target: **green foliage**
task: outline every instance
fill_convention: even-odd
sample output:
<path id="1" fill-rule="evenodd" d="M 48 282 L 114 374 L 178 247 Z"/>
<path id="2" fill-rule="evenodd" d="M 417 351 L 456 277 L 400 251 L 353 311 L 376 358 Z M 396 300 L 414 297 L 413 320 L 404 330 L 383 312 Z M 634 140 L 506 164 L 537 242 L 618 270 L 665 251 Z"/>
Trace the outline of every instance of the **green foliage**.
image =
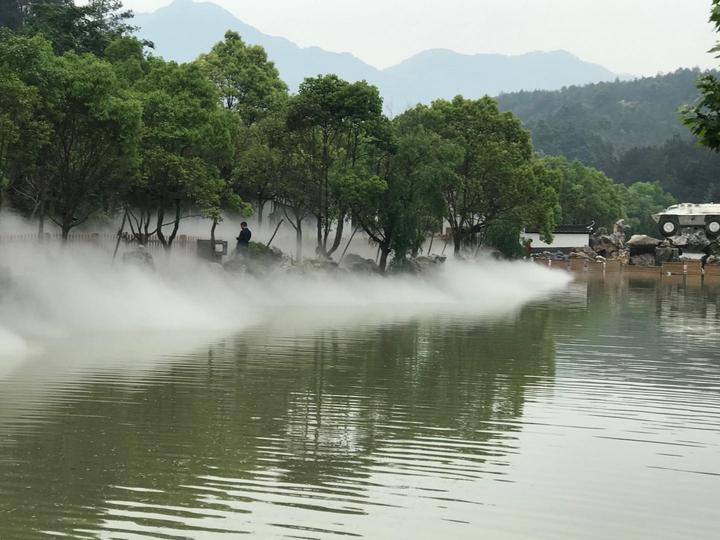
<path id="1" fill-rule="evenodd" d="M 163 244 L 171 245 L 179 227 L 180 216 L 183 208 L 192 205 L 198 206 L 203 215 L 217 220 L 223 202 L 237 203 L 234 197 L 230 197 L 225 180 L 220 176 L 221 169 L 231 166 L 234 155 L 234 139 L 237 133 L 237 118 L 232 114 L 219 108 L 215 88 L 196 63 L 180 65 L 150 58 L 148 75 L 137 84 L 136 89 L 143 102 L 143 115 L 141 176 L 132 191 L 132 201 L 149 212 L 153 207 L 157 213 L 156 233 Z M 174 207 L 173 232 L 166 238 L 163 230 L 165 211 L 169 207 Z"/>
<path id="2" fill-rule="evenodd" d="M 647 147 L 631 149 L 621 157 L 611 171 L 612 178 L 629 185 L 635 182 L 656 182 L 666 191 L 670 193 L 679 201 L 699 203 L 720 200 L 720 186 L 718 182 L 718 171 L 720 171 L 720 156 L 705 146 L 676 137 L 657 147 Z"/>
<path id="3" fill-rule="evenodd" d="M 701 96 L 692 106 L 686 107 L 683 111 L 684 122 L 696 136 L 702 144 L 716 151 L 720 151 L 720 82 L 712 72 L 701 77 L 698 81 L 697 86 Z M 710 19 L 716 31 L 720 33 L 720 0 L 713 0 Z M 720 41 L 711 50 L 720 58 Z"/>
<path id="4" fill-rule="evenodd" d="M 559 176 L 560 180 L 559 202 L 560 206 L 560 214 L 557 221 L 566 224 L 588 224 L 593 222 L 598 226 L 602 226 L 608 228 L 623 215 L 622 195 L 621 188 L 602 172 L 584 165 L 578 161 L 570 162 L 563 157 L 544 158 L 545 166 Z"/>
<path id="5" fill-rule="evenodd" d="M 123 91 L 110 65 L 91 55 L 78 56 L 74 53 L 56 57 L 44 38 L 3 35 L 0 56 L 0 78 L 7 90 L 14 93 L 13 102 L 0 103 L 0 118 L 12 118 L 2 131 L 12 146 L 13 132 L 7 126 L 14 125 L 15 146 L 7 148 L 5 170 L 10 171 L 14 195 L 29 203 L 33 212 L 41 205 L 61 228 L 64 234 L 102 207 L 106 206 L 117 191 L 117 184 L 133 171 L 136 161 L 140 116 L 139 102 Z"/>
<path id="6" fill-rule="evenodd" d="M 516 259 L 524 257 L 526 254 L 524 247 L 520 244 L 520 235 L 523 228 L 519 225 L 523 221 L 508 217 L 497 220 L 489 225 L 486 232 L 484 242 L 488 246 L 494 248 L 507 259 Z"/>
<path id="7" fill-rule="evenodd" d="M 132 18 L 132 11 L 122 11 L 122 3 L 118 0 L 90 0 L 81 6 L 70 0 L 60 0 L 58 1 L 42 1 L 29 4 L 29 16 L 25 18 L 23 32 L 29 35 L 42 34 L 51 42 L 56 53 L 61 54 L 71 51 L 78 53 L 89 53 L 101 57 L 110 43 L 116 39 L 130 34 L 135 29 L 126 22 Z"/>
<path id="8" fill-rule="evenodd" d="M 391 155 L 379 155 L 381 176 L 372 176 L 363 180 L 359 179 L 352 183 L 354 190 L 352 198 L 353 215 L 368 235 L 380 247 L 381 256 L 380 267 L 385 270 L 388 255 L 392 252 L 396 262 L 418 252 L 425 240 L 428 233 L 436 229 L 442 221 L 445 211 L 442 186 L 454 177 L 456 168 L 463 156 L 460 148 L 420 126 L 404 127 L 400 133 L 396 152 Z"/>
<path id="9" fill-rule="evenodd" d="M 223 106 L 239 114 L 245 124 L 250 125 L 265 117 L 287 98 L 287 85 L 279 78 L 279 73 L 272 62 L 268 61 L 266 53 L 262 47 L 246 45 L 236 32 L 228 31 L 223 41 L 215 45 L 209 54 L 201 56 L 199 62 L 210 78 L 217 86 Z"/>
<path id="10" fill-rule="evenodd" d="M 50 210 L 51 218 L 67 233 L 71 228 L 87 219 L 102 203 L 103 196 L 117 191 L 114 184 L 123 181 L 131 174 L 136 164 L 138 136 L 140 131 L 141 105 L 132 96 L 122 91 L 110 66 L 90 55 L 79 56 L 70 53 L 58 58 L 57 89 L 49 113 L 52 128 L 47 146 L 43 148 L 43 172 L 51 180 L 50 193 L 53 204 Z"/>
<path id="11" fill-rule="evenodd" d="M 631 234 L 644 234 L 657 237 L 658 226 L 651 216 L 677 202 L 671 195 L 665 191 L 656 183 L 638 182 L 633 184 L 623 191 L 623 199 L 628 225 L 631 225 Z"/>
<path id="12" fill-rule="evenodd" d="M 535 157 L 529 135 L 512 114 L 502 113 L 492 99 L 439 101 L 428 107 L 417 107 L 392 122 L 383 115 L 379 90 L 365 82 L 350 83 L 330 74 L 307 79 L 292 98 L 262 48 L 246 45 L 233 31 L 196 62 L 180 65 L 147 55 L 141 42 L 129 35 L 128 15 L 117 0 L 93 0 L 80 6 L 69 0 L 37 2 L 20 10 L 26 16 L 19 33 L 0 32 L 0 186 L 7 187 L 15 206 L 31 216 L 48 214 L 65 233 L 92 215 L 124 209 L 134 235 L 143 242 L 154 236 L 170 248 L 185 216 L 200 215 L 212 221 L 211 236 L 227 210 L 249 216 L 253 209 L 245 200 L 255 200 L 261 217 L 266 202 L 277 201 L 297 234 L 298 259 L 301 255 L 303 222 L 308 215 L 316 216 L 318 253 L 330 256 L 339 248 L 346 222 L 362 228 L 381 249 L 383 268 L 392 254 L 397 262 L 419 252 L 427 236 L 449 218 L 457 250 L 482 238 L 508 247 L 523 225 L 534 224 L 550 235 L 556 215 L 562 174 Z"/>
<path id="13" fill-rule="evenodd" d="M 436 101 L 430 107 L 419 106 L 402 115 L 399 120 L 401 125 L 419 123 L 459 148 L 462 156 L 453 176 L 446 179 L 441 186 L 446 206 L 446 218 L 452 230 L 455 252 L 459 253 L 463 244 L 473 241 L 477 233 L 482 233 L 489 225 L 511 213 L 521 219 L 521 225 L 535 221 L 549 235 L 554 225 L 552 213 L 546 210 L 557 205 L 557 188 L 551 176 L 536 166 L 529 134 L 511 113 L 502 113 L 493 99 L 468 100 L 458 96 L 452 102 L 443 100 Z"/>
<path id="14" fill-rule="evenodd" d="M 578 159 L 589 165 L 602 168 L 608 165 L 608 157 L 617 156 L 634 147 L 660 145 L 674 136 L 690 137 L 679 121 L 678 108 L 697 99 L 696 81 L 701 74 L 699 70 L 681 69 L 670 74 L 627 81 L 606 82 L 577 87 L 569 87 L 559 91 L 543 91 L 523 92 L 501 95 L 498 99 L 501 108 L 515 113 L 533 133 L 533 142 L 538 150 L 548 155 L 563 155 L 571 159 Z"/>
<path id="15" fill-rule="evenodd" d="M 680 201 L 703 202 L 718 198 L 717 173 L 720 167 L 720 157 L 698 144 L 680 121 L 684 118 L 698 138 L 713 148 L 717 148 L 719 128 L 713 128 L 720 120 L 716 112 L 720 106 L 720 88 L 715 82 L 714 74 L 684 69 L 671 74 L 625 82 L 620 81 L 568 88 L 558 92 L 536 91 L 503 95 L 498 99 L 503 109 L 513 110 L 532 132 L 535 149 L 544 155 L 560 155 L 601 170 L 611 177 L 628 185 L 636 181 L 657 182 Z M 697 77 L 703 97 L 694 106 L 684 109 L 684 117 L 677 110 L 698 99 Z"/>
<path id="16" fill-rule="evenodd" d="M 389 147 L 391 143 L 387 120 L 382 116 L 382 101 L 376 88 L 364 82 L 350 83 L 332 75 L 306 79 L 300 86 L 298 94 L 290 99 L 287 115 L 287 126 L 297 137 L 299 155 L 306 173 L 311 200 L 309 204 L 317 221 L 317 239 L 319 252 L 330 256 L 339 246 L 345 219 L 350 209 L 350 202 L 341 196 L 345 190 L 344 184 L 348 178 L 360 178 L 364 175 L 363 160 L 371 147 Z M 334 242 L 329 244 L 330 227 L 335 221 L 337 226 Z"/>

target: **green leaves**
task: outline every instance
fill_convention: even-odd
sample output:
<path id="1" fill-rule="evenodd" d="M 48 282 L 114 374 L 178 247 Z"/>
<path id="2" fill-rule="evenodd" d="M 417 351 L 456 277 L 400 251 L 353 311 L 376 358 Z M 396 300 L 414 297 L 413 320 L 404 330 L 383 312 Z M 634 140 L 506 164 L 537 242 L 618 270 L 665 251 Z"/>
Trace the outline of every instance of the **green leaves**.
<path id="1" fill-rule="evenodd" d="M 227 31 L 224 41 L 215 45 L 210 53 L 200 57 L 198 63 L 217 87 L 221 101 L 224 107 L 238 114 L 246 125 L 250 125 L 261 120 L 268 115 L 287 98 L 287 85 L 279 78 L 279 73 L 272 62 L 268 61 L 266 53 L 262 47 L 246 45 L 237 32 Z"/>
<path id="2" fill-rule="evenodd" d="M 702 75 L 698 80 L 697 86 L 702 96 L 694 105 L 681 109 L 683 121 L 698 138 L 702 144 L 716 151 L 720 151 L 720 82 L 712 75 Z M 710 21 L 714 24 L 716 31 L 720 31 L 720 0 L 713 0 Z M 720 42 L 712 48 L 710 52 L 720 53 Z"/>
<path id="3" fill-rule="evenodd" d="M 445 203 L 445 216 L 453 232 L 455 252 L 459 253 L 463 245 L 474 242 L 477 235 L 497 220 L 502 219 L 512 213 L 522 224 L 542 220 L 544 226 L 553 222 L 550 213 L 536 210 L 556 205 L 556 191 L 546 175 L 538 174 L 534 164 L 530 136 L 517 119 L 509 113 L 500 112 L 495 101 L 487 97 L 477 100 L 468 100 L 459 96 L 450 101 L 438 100 L 429 107 L 419 106 L 398 117 L 399 130 L 406 132 L 414 126 L 421 126 L 448 144 L 445 151 L 454 155 L 456 162 L 453 173 L 436 174 L 436 178 L 441 187 Z"/>
<path id="4" fill-rule="evenodd" d="M 632 234 L 646 234 L 652 236 L 657 236 L 657 225 L 651 216 L 657 213 L 671 205 L 677 202 L 670 194 L 665 192 L 657 183 L 637 182 L 628 187 L 623 193 L 623 199 L 625 211 Z"/>

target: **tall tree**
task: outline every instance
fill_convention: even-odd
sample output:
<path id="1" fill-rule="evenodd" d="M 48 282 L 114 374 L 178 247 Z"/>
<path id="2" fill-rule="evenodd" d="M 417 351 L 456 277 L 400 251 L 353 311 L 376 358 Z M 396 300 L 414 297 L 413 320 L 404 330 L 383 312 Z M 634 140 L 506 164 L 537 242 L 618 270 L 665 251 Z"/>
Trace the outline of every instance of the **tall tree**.
<path id="1" fill-rule="evenodd" d="M 149 74 L 134 87 L 143 101 L 143 126 L 141 144 L 141 175 L 127 198 L 136 208 L 137 215 L 133 214 L 134 232 L 143 240 L 155 234 L 166 248 L 170 248 L 178 234 L 183 213 L 193 207 L 199 208 L 202 214 L 214 220 L 218 219 L 218 207 L 226 200 L 227 184 L 221 172 L 224 167 L 229 167 L 232 162 L 237 122 L 233 115 L 220 109 L 214 86 L 196 64 L 180 65 L 151 58 Z M 171 227 L 169 234 L 164 230 L 166 226 Z"/>
<path id="2" fill-rule="evenodd" d="M 78 53 L 91 53 L 102 58 L 108 45 L 114 40 L 130 34 L 135 28 L 127 22 L 134 16 L 130 10 L 123 10 L 121 0 L 88 0 L 84 5 L 77 5 L 71 0 L 29 2 L 29 9 L 24 21 L 23 31 L 28 34 L 42 34 L 51 42 L 56 53 L 61 54 L 72 50 Z"/>
<path id="3" fill-rule="evenodd" d="M 260 46 L 253 46 L 245 44 L 239 34 L 229 30 L 225 35 L 224 41 L 217 43 L 208 54 L 202 55 L 198 61 L 217 87 L 221 101 L 224 107 L 239 114 L 244 124 L 250 126 L 270 114 L 287 96 L 287 86 L 280 78 L 279 73 L 273 63 L 268 60 L 265 50 Z"/>
<path id="4" fill-rule="evenodd" d="M 588 224 L 593 222 L 598 226 L 610 227 L 613 223 L 623 215 L 623 204 L 621 187 L 600 171 L 584 165 L 578 161 L 570 162 L 562 157 L 544 158 L 545 166 L 559 176 L 560 182 L 559 200 L 560 210 L 559 221 L 566 224 Z"/>
<path id="5" fill-rule="evenodd" d="M 676 202 L 673 196 L 663 190 L 657 183 L 636 182 L 623 191 L 623 201 L 626 215 L 633 234 L 644 234 L 652 236 L 657 235 L 658 226 L 652 218 L 653 214 L 657 213 Z"/>
<path id="6" fill-rule="evenodd" d="M 342 236 L 344 223 L 349 211 L 348 202 L 337 198 L 336 181 L 355 169 L 359 164 L 366 145 L 384 138 L 386 123 L 382 114 L 382 100 L 376 88 L 364 82 L 350 83 L 332 75 L 306 79 L 301 85 L 298 94 L 292 97 L 289 104 L 288 127 L 300 136 L 303 160 L 312 185 L 313 209 L 317 226 L 317 249 L 320 254 L 330 256 L 339 247 Z M 332 224 L 337 224 L 334 240 L 330 244 L 329 239 Z"/>
<path id="7" fill-rule="evenodd" d="M 42 173 L 50 179 L 50 217 L 61 229 L 63 238 L 67 238 L 69 231 L 86 220 L 119 190 L 117 184 L 125 182 L 134 174 L 140 130 L 141 106 L 131 95 L 122 91 L 111 67 L 107 64 L 89 55 L 81 56 L 69 53 L 59 59 L 58 90 L 52 111 L 52 129 L 48 143 L 41 151 Z"/>
<path id="8" fill-rule="evenodd" d="M 13 196 L 33 215 L 39 215 L 41 227 L 46 213 L 60 228 L 65 239 L 71 229 L 108 204 L 117 192 L 119 183 L 126 181 L 134 166 L 140 119 L 140 103 L 122 90 L 110 65 L 90 55 L 79 56 L 71 52 L 61 57 L 54 56 L 49 43 L 40 36 L 3 35 L 0 39 L 0 69 L 6 90 L 14 92 L 13 103 L 0 104 L 3 111 L 0 116 L 13 120 L 8 124 L 15 127 L 15 140 L 22 143 L 13 145 L 13 129 L 3 129 L 6 146 L 4 168 L 10 172 Z"/>
<path id="9" fill-rule="evenodd" d="M 520 216 L 534 214 L 536 218 L 542 218 L 539 224 L 547 235 L 552 234 L 553 214 L 542 210 L 555 207 L 557 199 L 556 187 L 547 181 L 549 177 L 538 172 L 533 159 L 533 152 L 529 134 L 512 114 L 500 112 L 495 101 L 488 97 L 477 100 L 468 100 L 459 96 L 451 101 L 439 100 L 428 106 L 419 106 L 401 115 L 401 122 L 420 123 L 461 149 L 463 154 L 455 174 L 443 186 L 446 208 L 446 218 L 451 229 L 455 253 L 459 254 L 464 244 L 472 243 L 495 221 L 513 213 Z"/>
<path id="10" fill-rule="evenodd" d="M 411 126 L 404 132 L 400 132 L 396 152 L 382 154 L 377 158 L 377 165 L 372 168 L 377 176 L 365 176 L 349 184 L 352 189 L 353 215 L 373 242 L 378 245 L 380 252 L 380 269 L 385 271 L 391 252 L 398 263 L 408 255 L 417 253 L 425 240 L 427 233 L 433 230 L 437 224 L 442 222 L 445 209 L 442 186 L 452 181 L 456 168 L 462 157 L 462 149 L 420 126 Z"/>
<path id="11" fill-rule="evenodd" d="M 684 108 L 683 112 L 685 123 L 704 145 L 716 151 L 720 151 L 720 82 L 714 74 L 705 74 L 699 78 L 697 85 L 701 95 L 698 101 L 692 106 Z M 710 21 L 715 28 L 716 32 L 720 32 L 720 0 L 713 0 L 711 10 Z M 720 58 L 720 40 L 710 51 Z"/>

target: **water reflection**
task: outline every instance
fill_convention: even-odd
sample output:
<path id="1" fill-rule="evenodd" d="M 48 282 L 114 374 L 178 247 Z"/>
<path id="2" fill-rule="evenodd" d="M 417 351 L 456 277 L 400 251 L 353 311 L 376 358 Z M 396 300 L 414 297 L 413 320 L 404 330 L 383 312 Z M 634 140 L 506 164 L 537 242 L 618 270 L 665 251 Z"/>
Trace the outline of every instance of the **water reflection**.
<path id="1" fill-rule="evenodd" d="M 720 492 L 720 470 L 712 464 L 720 451 L 718 289 L 671 282 L 592 280 L 573 284 L 551 300 L 527 307 L 508 319 L 493 321 L 449 314 L 376 324 L 303 325 L 296 313 L 279 314 L 274 323 L 237 336 L 206 338 L 202 347 L 190 342 L 158 361 L 158 350 L 142 348 L 116 359 L 103 346 L 53 350 L 61 365 L 44 358 L 0 381 L 0 538 L 27 538 L 49 534 L 81 538 L 210 538 L 248 533 L 259 537 L 327 538 L 341 536 L 437 538 L 477 538 L 479 531 L 495 538 L 668 538 L 701 537 L 717 525 L 710 503 Z M 636 528 L 638 516 L 652 523 Z"/>

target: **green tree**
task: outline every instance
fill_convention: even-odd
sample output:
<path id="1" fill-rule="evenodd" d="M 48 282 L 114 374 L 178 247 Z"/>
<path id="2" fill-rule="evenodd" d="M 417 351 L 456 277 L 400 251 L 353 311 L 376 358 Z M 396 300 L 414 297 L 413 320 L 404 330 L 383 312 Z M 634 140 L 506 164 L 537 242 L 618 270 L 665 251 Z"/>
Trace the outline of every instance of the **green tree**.
<path id="1" fill-rule="evenodd" d="M 120 190 L 118 186 L 134 174 L 141 121 L 141 105 L 133 96 L 121 90 L 111 66 L 90 55 L 78 56 L 72 52 L 58 58 L 58 88 L 50 115 L 52 128 L 48 143 L 42 150 L 42 171 L 50 180 L 50 217 L 61 229 L 63 238 L 67 238 L 69 231 L 86 220 Z"/>
<path id="2" fill-rule="evenodd" d="M 6 32 L 0 32 L 0 191 L 4 188 L 9 189 L 9 196 L 16 209 L 33 218 L 39 217 L 39 230 L 43 232 L 47 202 L 48 178 L 40 174 L 39 151 L 47 141 L 51 128 L 49 111 L 52 104 L 55 86 L 56 60 L 49 43 L 40 36 L 30 38 Z"/>
<path id="3" fill-rule="evenodd" d="M 382 114 L 382 100 L 377 89 L 365 82 L 349 83 L 333 75 L 306 79 L 300 86 L 298 94 L 290 99 L 287 120 L 288 128 L 296 133 L 301 147 L 300 151 L 311 186 L 312 204 L 317 226 L 317 246 L 319 253 L 330 257 L 338 248 L 342 238 L 344 223 L 349 211 L 349 202 L 338 197 L 343 191 L 342 184 L 349 176 L 361 174 L 357 169 L 368 146 L 387 138 L 387 121 Z M 337 224 L 333 243 L 328 243 L 332 224 Z"/>
<path id="4" fill-rule="evenodd" d="M 39 213 L 41 228 L 46 213 L 61 229 L 63 238 L 67 238 L 71 229 L 86 220 L 98 210 L 107 209 L 134 168 L 140 124 L 140 104 L 122 89 L 110 65 L 90 55 L 67 54 L 61 57 L 54 56 L 49 43 L 39 36 L 33 37 L 2 35 L 0 51 L 0 71 L 7 90 L 13 90 L 15 103 L 1 104 L 4 119 L 13 118 L 3 130 L 12 145 L 13 131 L 20 144 L 6 147 L 4 162 L 7 171 L 9 165 L 13 193 L 30 211 L 31 217 Z M 13 108 L 25 113 L 12 112 Z"/>
<path id="5" fill-rule="evenodd" d="M 559 221 L 566 224 L 588 224 L 592 222 L 599 226 L 609 227 L 623 215 L 623 204 L 621 188 L 602 172 L 584 165 L 578 161 L 570 162 L 561 157 L 553 157 L 543 159 L 546 166 L 560 177 L 560 187 L 559 198 L 560 210 Z"/>
<path id="6" fill-rule="evenodd" d="M 419 106 L 402 115 L 400 122 L 420 123 L 461 149 L 463 154 L 454 176 L 442 186 L 446 205 L 446 217 L 452 232 L 455 254 L 459 254 L 464 245 L 475 243 L 492 223 L 511 214 L 523 220 L 536 220 L 544 233 L 550 237 L 554 224 L 551 210 L 557 203 L 557 194 L 549 176 L 536 166 L 529 134 L 512 114 L 500 112 L 495 101 L 488 97 L 477 100 L 468 100 L 458 96 L 453 101 L 437 100 L 430 106 Z"/>
<path id="7" fill-rule="evenodd" d="M 638 182 L 631 185 L 624 190 L 623 197 L 625 211 L 632 234 L 644 234 L 652 236 L 657 236 L 657 225 L 651 216 L 663 210 L 676 202 L 673 196 L 663 190 L 657 183 Z"/>
<path id="8" fill-rule="evenodd" d="M 91 53 L 101 58 L 109 44 L 114 40 L 130 34 L 135 28 L 127 23 L 133 16 L 131 11 L 123 10 L 121 0 L 90 0 L 83 5 L 77 5 L 71 0 L 58 0 L 28 3 L 28 13 L 24 21 L 23 31 L 29 35 L 42 34 L 53 44 L 53 48 L 57 54 L 63 54 L 69 51 L 80 53 Z"/>
<path id="9" fill-rule="evenodd" d="M 687 107 L 683 110 L 684 122 L 698 138 L 701 143 L 716 151 L 720 151 L 720 82 L 714 74 L 704 74 L 698 81 L 697 85 L 700 92 L 700 98 L 693 106 Z M 713 0 L 710 19 L 716 31 L 720 31 L 720 0 Z M 710 50 L 720 58 L 720 41 Z"/>
<path id="10" fill-rule="evenodd" d="M 425 240 L 427 233 L 434 230 L 443 219 L 445 207 L 442 186 L 451 181 L 455 174 L 455 169 L 462 157 L 462 149 L 419 126 L 413 126 L 400 133 L 396 152 L 381 154 L 376 171 L 380 174 L 350 180 L 347 186 L 353 193 L 347 196 L 353 201 L 353 215 L 373 242 L 378 245 L 381 255 L 379 265 L 382 270 L 386 270 L 389 254 L 393 254 L 395 263 L 399 263 L 408 255 L 417 253 Z"/>
<path id="11" fill-rule="evenodd" d="M 281 116 L 280 112 L 287 99 L 287 87 L 281 79 L 273 63 L 269 61 L 263 47 L 246 45 L 236 32 L 229 31 L 225 35 L 225 39 L 214 46 L 210 53 L 201 56 L 198 62 L 211 81 L 216 85 L 222 107 L 237 114 L 242 123 L 237 139 L 238 144 L 234 165 L 227 178 L 237 193 L 257 203 L 258 221 L 262 224 L 265 205 L 274 198 L 277 184 L 276 135 Z"/>
<path id="12" fill-rule="evenodd" d="M 245 44 L 238 33 L 228 30 L 223 41 L 215 45 L 209 53 L 201 56 L 198 61 L 218 89 L 221 101 L 224 107 L 239 114 L 245 125 L 251 125 L 265 117 L 287 98 L 287 86 L 280 78 L 278 71 L 272 62 L 268 61 L 266 51 L 260 46 L 253 46 Z"/>
<path id="13" fill-rule="evenodd" d="M 235 115 L 220 109 L 216 91 L 212 83 L 195 63 L 181 65 L 151 58 L 149 73 L 135 87 L 143 105 L 143 126 L 141 144 L 141 175 L 128 194 L 127 203 L 136 209 L 131 213 L 134 234 L 144 241 L 155 233 L 165 248 L 170 248 L 177 235 L 185 212 L 194 207 L 216 224 L 223 202 L 232 202 L 231 206 L 237 206 L 237 198 L 229 196 L 223 169 L 231 167 L 238 124 Z M 165 226 L 171 227 L 170 233 L 166 235 Z M 169 210 L 172 216 L 166 221 L 166 214 Z"/>

